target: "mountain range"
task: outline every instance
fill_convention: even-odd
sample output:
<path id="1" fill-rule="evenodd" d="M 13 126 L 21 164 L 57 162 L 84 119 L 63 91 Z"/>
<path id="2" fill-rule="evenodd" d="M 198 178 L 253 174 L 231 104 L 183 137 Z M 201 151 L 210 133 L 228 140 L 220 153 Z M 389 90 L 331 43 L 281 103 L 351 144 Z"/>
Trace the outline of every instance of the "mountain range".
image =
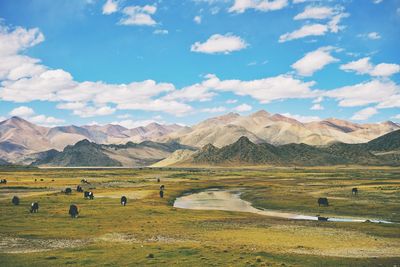
<path id="1" fill-rule="evenodd" d="M 18 117 L 13 117 L 0 122 L 0 158 L 6 162 L 22 164 L 27 164 L 46 159 L 57 154 L 67 151 L 76 144 L 83 140 L 100 146 L 101 151 L 124 166 L 134 166 L 152 162 L 159 159 L 168 158 L 173 162 L 179 161 L 189 155 L 193 154 L 193 149 L 200 149 L 209 144 L 219 148 L 235 143 L 241 137 L 246 137 L 254 144 L 267 143 L 276 146 L 292 144 L 306 144 L 312 146 L 326 146 L 336 143 L 356 144 L 361 143 L 366 143 L 380 136 L 400 129 L 400 125 L 389 121 L 380 123 L 360 124 L 333 118 L 314 122 L 304 123 L 280 114 L 271 114 L 262 110 L 246 116 L 242 116 L 236 113 L 232 113 L 211 118 L 189 127 L 176 124 L 165 125 L 156 123 L 152 123 L 146 126 L 129 129 L 119 125 L 97 125 L 45 127 L 36 125 Z M 168 144 L 166 145 L 177 144 L 184 146 L 185 153 L 179 148 L 173 150 L 154 149 L 154 144 Z M 130 147 L 125 149 L 124 154 L 120 148 L 118 153 L 111 154 L 113 145 Z M 146 145 L 146 141 L 151 141 L 153 145 Z"/>
<path id="2" fill-rule="evenodd" d="M 250 165 L 305 166 L 349 165 L 372 165 L 377 166 L 381 165 L 400 166 L 400 129 L 366 143 L 356 144 L 335 143 L 327 146 L 320 147 L 303 144 L 289 144 L 276 146 L 266 143 L 256 144 L 252 142 L 246 137 L 242 137 L 234 143 L 220 148 L 218 148 L 210 144 L 205 146 L 196 153 L 189 154 L 178 161 L 173 161 L 168 158 L 153 166 L 159 167 L 174 166 L 191 166 L 195 165 L 208 166 L 237 166 Z"/>

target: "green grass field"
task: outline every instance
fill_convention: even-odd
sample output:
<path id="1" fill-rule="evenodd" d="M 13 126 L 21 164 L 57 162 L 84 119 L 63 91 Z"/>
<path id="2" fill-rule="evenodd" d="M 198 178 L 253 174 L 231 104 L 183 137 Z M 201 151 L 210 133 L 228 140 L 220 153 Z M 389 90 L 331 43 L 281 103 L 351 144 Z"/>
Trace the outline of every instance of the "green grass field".
<path id="1" fill-rule="evenodd" d="M 339 168 L 326 168 L 214 169 L 60 169 L 0 170 L 0 178 L 6 178 L 9 183 L 0 185 L 0 266 L 141 266 L 145 265 L 166 266 L 400 266 L 400 168 Z M 256 207 L 314 215 L 333 216 L 350 216 L 388 220 L 397 224 L 353 223 L 343 223 L 289 220 L 247 213 L 220 211 L 185 210 L 172 207 L 175 198 L 183 194 L 213 187 L 226 188 L 239 188 L 243 191 L 242 198 L 251 202 Z M 74 190 L 70 196 L 60 192 L 67 187 L 75 188 L 84 177 L 92 184 L 82 186 L 86 189 L 91 188 L 95 195 L 95 200 L 85 200 L 82 195 Z M 71 219 L 67 213 L 71 203 L 77 204 L 80 211 L 79 219 Z M 327 207 L 317 207 L 317 197 L 327 197 L 331 205 Z M 39 201 L 40 208 L 37 214 L 28 213 L 32 201 Z M 12 195 L 18 195 L 21 200 L 20 206 L 12 206 L 11 201 Z M 159 184 L 165 184 L 165 198 L 159 199 Z M 119 202 L 122 195 L 128 196 L 128 206 L 122 207 Z M 353 187 L 359 188 L 359 195 L 355 197 L 350 194 Z M 161 183 L 157 183 L 156 178 L 161 178 Z"/>

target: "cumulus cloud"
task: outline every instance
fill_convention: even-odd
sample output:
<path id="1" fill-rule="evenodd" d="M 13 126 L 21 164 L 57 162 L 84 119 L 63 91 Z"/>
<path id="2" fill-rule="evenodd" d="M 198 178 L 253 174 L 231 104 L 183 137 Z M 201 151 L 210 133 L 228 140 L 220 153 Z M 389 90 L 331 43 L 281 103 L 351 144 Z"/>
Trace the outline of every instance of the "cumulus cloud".
<path id="1" fill-rule="evenodd" d="M 317 103 L 315 104 L 309 109 L 314 110 L 324 110 L 324 108 L 321 104 Z"/>
<path id="2" fill-rule="evenodd" d="M 300 75 L 303 76 L 311 76 L 317 71 L 323 69 L 327 65 L 334 62 L 336 62 L 339 60 L 335 58 L 329 53 L 333 50 L 333 47 L 322 47 L 314 51 L 308 53 L 302 58 L 290 66 Z"/>
<path id="3" fill-rule="evenodd" d="M 372 107 L 368 107 L 368 108 L 363 109 L 355 113 L 351 118 L 351 120 L 354 120 L 361 121 L 369 119 L 370 117 L 378 113 L 377 109 Z"/>
<path id="4" fill-rule="evenodd" d="M 239 96 L 249 96 L 263 103 L 267 103 L 276 100 L 295 98 L 311 98 L 316 96 L 319 93 L 310 88 L 316 83 L 312 81 L 306 82 L 296 79 L 289 75 L 282 75 L 255 80 L 246 81 L 236 80 L 220 80 L 216 75 L 207 75 L 205 81 L 203 81 L 202 86 L 218 92 L 232 92 Z"/>
<path id="5" fill-rule="evenodd" d="M 370 57 L 366 57 L 355 61 L 352 61 L 346 64 L 340 66 L 340 70 L 341 69 L 348 72 L 355 72 L 358 74 L 368 74 L 372 76 L 387 77 L 400 72 L 400 65 L 398 64 L 386 63 L 381 63 L 377 65 L 374 66 L 370 61 Z"/>
<path id="6" fill-rule="evenodd" d="M 341 20 L 349 16 L 349 14 L 343 12 L 341 8 L 331 9 L 333 8 L 315 7 L 307 7 L 303 12 L 294 17 L 295 20 L 306 19 L 330 19 L 325 23 L 318 23 L 308 24 L 304 25 L 300 28 L 291 32 L 288 32 L 280 36 L 279 41 L 281 43 L 310 36 L 322 36 L 329 32 L 336 33 L 340 31 L 346 27 L 340 25 Z"/>
<path id="7" fill-rule="evenodd" d="M 400 93 L 400 87 L 392 81 L 371 80 L 371 81 L 357 84 L 349 86 L 345 86 L 340 88 L 331 90 L 324 93 L 325 96 L 337 99 L 339 102 L 339 106 L 346 107 L 351 107 L 362 106 L 370 104 L 377 104 L 383 102 L 383 103 L 391 99 Z M 397 102 L 393 99 L 392 105 Z M 388 103 L 386 106 L 387 107 L 391 106 Z"/>
<path id="8" fill-rule="evenodd" d="M 331 17 L 335 11 L 330 7 L 309 6 L 305 8 L 305 10 L 301 13 L 300 13 L 294 17 L 294 20 L 315 19 L 325 19 Z"/>
<path id="9" fill-rule="evenodd" d="M 21 117 L 28 120 L 33 123 L 38 124 L 45 126 L 52 126 L 60 124 L 64 122 L 64 120 L 53 117 L 52 116 L 40 115 L 35 114 L 35 112 L 32 108 L 25 106 L 21 106 L 17 108 L 16 108 L 9 112 L 10 117 L 11 116 L 16 116 Z"/>
<path id="10" fill-rule="evenodd" d="M 237 112 L 245 112 L 250 111 L 254 108 L 253 107 L 247 104 L 242 104 L 238 106 L 233 109 Z"/>
<path id="11" fill-rule="evenodd" d="M 130 25 L 149 26 L 153 26 L 157 24 L 155 20 L 151 17 L 157 12 L 157 7 L 153 5 L 146 5 L 144 6 L 131 6 L 125 7 L 122 11 L 123 15 L 124 15 L 119 22 L 119 24 L 124 25 Z"/>
<path id="12" fill-rule="evenodd" d="M 103 14 L 108 15 L 114 13 L 118 11 L 118 2 L 113 0 L 107 0 L 105 4 L 103 5 L 102 12 Z"/>
<path id="13" fill-rule="evenodd" d="M 23 117 L 27 117 L 31 116 L 35 113 L 33 109 L 26 106 L 20 106 L 20 107 L 13 109 L 9 114 L 9 115 L 14 116 Z"/>
<path id="14" fill-rule="evenodd" d="M 264 12 L 278 10 L 283 8 L 287 6 L 288 4 L 288 0 L 235 0 L 233 6 L 229 8 L 229 12 L 242 13 L 246 11 L 248 9 L 252 9 Z"/>
<path id="15" fill-rule="evenodd" d="M 201 84 L 195 84 L 190 86 L 189 86 L 173 92 L 164 97 L 164 99 L 169 100 L 181 100 L 186 102 L 199 101 L 203 102 L 206 101 L 212 100 L 212 99 L 216 94 L 212 92 L 210 92 L 209 88 L 206 87 Z"/>
<path id="16" fill-rule="evenodd" d="M 71 74 L 61 69 L 50 69 L 40 64 L 39 60 L 15 53 L 19 53 L 32 46 L 41 42 L 44 38 L 42 34 L 36 30 L 28 30 L 20 28 L 10 29 L 0 25 L 0 39 L 13 43 L 16 47 L 9 48 L 7 44 L 0 43 L 2 54 L 0 54 L 0 100 L 24 103 L 34 101 L 44 101 L 59 102 L 56 108 L 71 110 L 75 115 L 86 117 L 110 115 L 119 109 L 125 109 L 158 111 L 181 115 L 191 111 L 192 107 L 186 104 L 174 100 L 160 99 L 160 95 L 164 95 L 177 91 L 173 84 L 167 83 L 158 83 L 152 80 L 148 80 L 140 82 L 134 82 L 127 84 L 109 84 L 101 82 L 92 82 L 88 81 L 80 82 L 75 81 Z"/>
<path id="17" fill-rule="evenodd" d="M 224 35 L 219 34 L 215 34 L 211 36 L 208 40 L 203 43 L 199 42 L 195 42 L 191 47 L 191 52 L 196 52 L 210 54 L 217 54 L 219 53 L 228 54 L 232 52 L 241 50 L 246 48 L 249 45 L 243 39 L 238 36 L 229 33 Z"/>

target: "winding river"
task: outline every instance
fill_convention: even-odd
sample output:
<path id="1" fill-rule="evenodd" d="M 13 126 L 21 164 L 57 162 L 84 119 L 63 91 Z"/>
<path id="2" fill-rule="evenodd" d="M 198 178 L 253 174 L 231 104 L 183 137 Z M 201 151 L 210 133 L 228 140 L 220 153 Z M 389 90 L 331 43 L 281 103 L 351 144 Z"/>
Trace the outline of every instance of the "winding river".
<path id="1" fill-rule="evenodd" d="M 232 190 L 212 189 L 208 189 L 201 192 L 182 196 L 176 199 L 174 203 L 174 207 L 183 209 L 202 210 L 218 210 L 229 211 L 248 212 L 267 216 L 274 217 L 298 220 L 311 220 L 315 221 L 320 220 L 326 220 L 332 222 L 365 222 L 367 221 L 375 223 L 393 223 L 385 220 L 358 218 L 340 218 L 336 217 L 322 218 L 323 217 L 305 215 L 288 212 L 259 209 L 253 207 L 251 203 L 240 198 L 240 192 Z"/>

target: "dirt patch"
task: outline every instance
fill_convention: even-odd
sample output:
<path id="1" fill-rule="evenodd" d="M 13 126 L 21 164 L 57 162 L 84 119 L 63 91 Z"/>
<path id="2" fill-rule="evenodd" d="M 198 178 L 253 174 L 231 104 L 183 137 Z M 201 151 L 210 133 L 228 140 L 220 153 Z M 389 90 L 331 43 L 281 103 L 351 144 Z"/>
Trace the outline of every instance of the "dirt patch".
<path id="1" fill-rule="evenodd" d="M 83 246 L 90 242 L 86 240 L 66 239 L 33 239 L 2 236 L 0 239 L 0 251 L 3 253 L 28 253 L 48 251 L 53 250 L 60 249 L 73 248 Z"/>

